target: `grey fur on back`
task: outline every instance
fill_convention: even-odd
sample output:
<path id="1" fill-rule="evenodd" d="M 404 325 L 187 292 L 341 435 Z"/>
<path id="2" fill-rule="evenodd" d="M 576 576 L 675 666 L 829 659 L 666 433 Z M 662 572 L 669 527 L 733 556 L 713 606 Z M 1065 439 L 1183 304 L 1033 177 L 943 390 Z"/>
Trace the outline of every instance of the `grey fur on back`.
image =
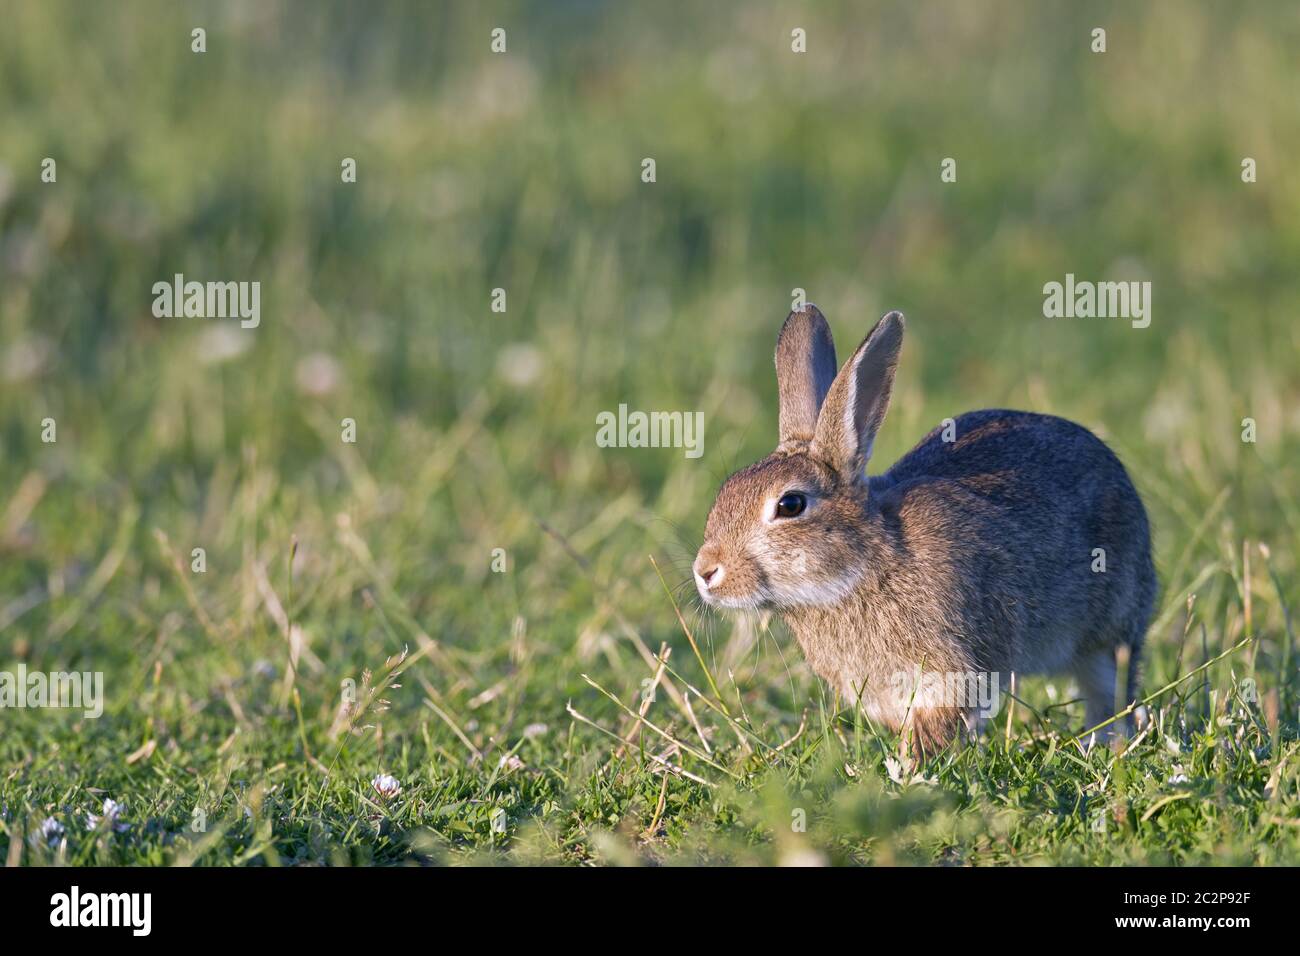
<path id="1" fill-rule="evenodd" d="M 903 503 L 921 498 L 943 512 L 952 547 L 961 551 L 977 574 L 967 579 L 988 594 L 990 619 L 1008 621 L 1024 640 L 1013 645 L 976 643 L 982 654 L 974 663 L 981 669 L 1027 671 L 1058 670 L 1067 662 L 1066 645 L 1074 642 L 1052 640 L 1052 631 L 1081 633 L 1076 649 L 1128 646 L 1135 661 L 1152 612 L 1157 588 L 1148 521 L 1144 506 L 1118 458 L 1098 437 L 1078 424 L 1059 417 L 999 408 L 965 413 L 954 420 L 955 441 L 943 442 L 943 426 L 936 428 L 883 474 L 869 478 L 868 508 L 878 509 L 886 523 Z M 1037 598 L 1018 607 L 1001 606 L 1000 599 L 1013 593 Z M 962 507 L 948 509 L 939 499 L 959 493 Z M 1101 549 L 1105 571 L 1094 571 L 1095 549 Z"/>

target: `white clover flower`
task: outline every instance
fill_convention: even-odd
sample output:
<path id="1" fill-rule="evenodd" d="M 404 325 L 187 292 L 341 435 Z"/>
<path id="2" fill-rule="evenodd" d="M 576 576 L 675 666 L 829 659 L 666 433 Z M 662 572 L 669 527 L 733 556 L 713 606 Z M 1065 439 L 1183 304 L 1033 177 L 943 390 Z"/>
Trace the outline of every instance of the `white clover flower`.
<path id="1" fill-rule="evenodd" d="M 550 729 L 546 723 L 539 722 L 533 723 L 526 726 L 523 731 L 523 736 L 527 738 L 532 738 L 540 736 L 546 733 Z"/>
<path id="2" fill-rule="evenodd" d="M 401 791 L 401 784 L 396 778 L 388 774 L 378 774 L 372 781 L 372 786 L 380 796 L 385 799 L 390 799 L 398 795 Z"/>
<path id="3" fill-rule="evenodd" d="M 118 819 L 125 809 L 125 805 L 107 797 L 103 803 L 101 816 L 88 812 L 86 821 L 88 829 L 96 829 L 104 822 L 110 830 L 121 832 L 129 829 L 129 824 L 122 822 Z"/>
<path id="4" fill-rule="evenodd" d="M 55 847 L 63 838 L 65 834 L 65 828 L 52 816 L 46 818 L 41 825 L 40 837 L 51 847 Z"/>

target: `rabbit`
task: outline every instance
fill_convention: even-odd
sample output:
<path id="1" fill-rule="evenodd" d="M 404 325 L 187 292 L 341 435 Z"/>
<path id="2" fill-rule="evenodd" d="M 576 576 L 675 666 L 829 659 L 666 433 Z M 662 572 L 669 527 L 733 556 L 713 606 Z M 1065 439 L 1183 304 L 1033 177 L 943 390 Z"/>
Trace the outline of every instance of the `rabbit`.
<path id="1" fill-rule="evenodd" d="M 997 409 L 968 412 L 931 432 L 884 474 L 866 477 L 874 442 L 887 412 L 904 332 L 904 315 L 894 310 L 883 317 L 838 372 L 831 331 L 822 313 L 811 304 L 790 314 L 779 333 L 775 356 L 779 395 L 779 444 L 770 456 L 728 477 L 717 494 L 693 568 L 696 590 L 710 607 L 776 611 L 792 631 L 813 671 L 845 700 L 929 753 L 941 749 L 990 715 L 967 695 L 928 692 L 969 689 L 974 674 L 1005 690 L 1011 674 L 1068 672 L 1078 679 L 1089 728 L 1116 714 L 1117 650 L 1128 648 L 1127 700 L 1138 697 L 1138 663 L 1157 590 L 1147 511 L 1119 459 L 1100 439 L 1079 424 L 1049 415 Z"/>

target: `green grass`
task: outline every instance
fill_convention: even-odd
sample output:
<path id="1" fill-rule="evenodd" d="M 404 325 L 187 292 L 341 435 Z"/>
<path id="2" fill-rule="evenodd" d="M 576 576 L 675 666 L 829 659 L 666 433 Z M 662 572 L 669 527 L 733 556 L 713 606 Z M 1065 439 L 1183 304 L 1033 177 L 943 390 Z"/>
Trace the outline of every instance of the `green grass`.
<path id="1" fill-rule="evenodd" d="M 1300 478 L 1300 186 L 1293 81 L 1300 17 L 1290 4 L 848 4 L 641 5 L 521 4 L 338 6 L 133 3 L 117 6 L 6 2 L 0 73 L 0 669 L 103 671 L 107 709 L 97 721 L 64 711 L 0 711 L 0 852 L 19 864 L 568 863 L 1300 863 L 1295 629 Z M 649 556 L 678 589 L 719 480 L 775 444 L 776 412 L 770 349 L 796 286 L 825 310 L 845 351 L 890 307 L 910 317 L 892 411 L 876 446 L 877 471 L 945 416 L 1005 405 L 1065 415 L 1102 433 L 1127 464 L 1151 512 L 1163 596 L 1148 642 L 1147 688 L 1161 688 L 1250 636 L 1256 640 L 1160 697 L 1153 729 L 1122 753 L 1070 743 L 1083 718 L 1067 680 L 1028 679 L 984 742 L 907 769 L 891 762 L 897 742 L 829 699 L 779 622 L 684 613 L 707 668 L 694 655 Z M 1071 272 L 1082 278 L 1145 277 L 1153 281 L 1153 324 L 1042 318 L 1042 286 Z M 173 275 L 262 282 L 262 325 L 152 317 L 150 286 Z M 705 454 L 595 446 L 596 413 L 619 406 L 705 412 Z M 640 730 L 630 716 L 664 646 L 669 670 Z M 123 831 L 85 826 L 107 797 L 125 803 Z M 67 832 L 55 847 L 34 835 L 51 815 Z M 493 26 L 508 28 L 508 54 L 487 53 Z M 386 801 L 370 785 L 381 772 L 402 784 Z M 792 27 L 808 29 L 810 53 L 789 53 Z M 1093 26 L 1108 28 L 1108 53 L 1087 51 Z M 58 183 L 40 183 L 43 157 L 58 159 Z M 1241 182 L 1241 157 L 1258 160 L 1259 182 Z M 358 182 L 340 183 L 342 157 L 358 160 Z M 196 25 L 208 28 L 208 53 L 188 49 Z M 958 183 L 938 180 L 946 156 L 958 158 Z M 358 708 L 341 714 L 342 686 L 351 680 Z M 638 178 L 645 156 L 657 159 L 657 183 Z M 357 443 L 340 441 L 341 419 L 357 421 Z M 490 311 L 495 287 L 508 290 L 506 313 Z M 57 420 L 57 443 L 40 441 L 44 418 Z"/>

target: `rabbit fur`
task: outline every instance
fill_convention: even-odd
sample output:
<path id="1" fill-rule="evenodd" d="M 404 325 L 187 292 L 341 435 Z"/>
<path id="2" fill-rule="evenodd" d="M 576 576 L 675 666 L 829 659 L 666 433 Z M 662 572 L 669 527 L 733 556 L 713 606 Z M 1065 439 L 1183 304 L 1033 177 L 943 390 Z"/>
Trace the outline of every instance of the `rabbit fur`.
<path id="1" fill-rule="evenodd" d="M 886 314 L 838 372 L 830 329 L 819 309 L 811 305 L 790 314 L 778 337 L 779 443 L 773 454 L 727 478 L 717 495 L 694 566 L 696 588 L 705 602 L 718 607 L 775 610 L 792 630 L 812 670 L 846 701 L 931 752 L 988 717 L 969 696 L 917 693 L 924 675 L 947 675 L 950 690 L 977 673 L 1005 692 L 1012 674 L 1072 674 L 1085 701 L 1088 728 L 1116 713 L 1117 649 L 1129 651 L 1126 702 L 1137 699 L 1137 663 L 1157 592 L 1148 521 L 1142 502 L 1118 457 L 1088 429 L 1060 417 L 997 409 L 968 412 L 931 432 L 882 475 L 865 476 L 874 440 L 888 409 L 905 323 L 899 312 Z M 807 502 L 797 516 L 777 516 L 778 502 L 792 492 Z"/>

